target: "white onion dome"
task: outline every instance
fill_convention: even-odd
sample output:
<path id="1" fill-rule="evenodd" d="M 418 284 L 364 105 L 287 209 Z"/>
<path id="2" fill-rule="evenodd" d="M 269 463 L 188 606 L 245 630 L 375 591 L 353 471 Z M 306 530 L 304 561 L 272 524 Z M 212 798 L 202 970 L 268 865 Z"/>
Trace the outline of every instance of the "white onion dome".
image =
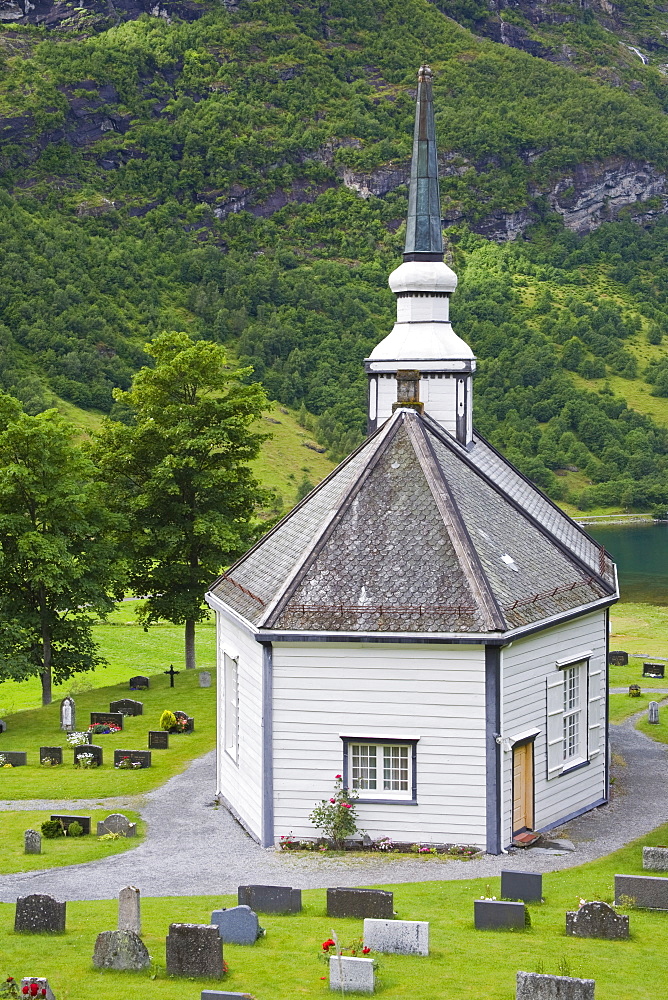
<path id="1" fill-rule="evenodd" d="M 429 292 L 437 294 L 450 294 L 454 292 L 457 286 L 458 280 L 454 271 L 441 261 L 420 261 L 416 260 L 404 262 L 391 273 L 388 280 L 389 286 L 394 294 L 410 292 L 422 293 Z"/>

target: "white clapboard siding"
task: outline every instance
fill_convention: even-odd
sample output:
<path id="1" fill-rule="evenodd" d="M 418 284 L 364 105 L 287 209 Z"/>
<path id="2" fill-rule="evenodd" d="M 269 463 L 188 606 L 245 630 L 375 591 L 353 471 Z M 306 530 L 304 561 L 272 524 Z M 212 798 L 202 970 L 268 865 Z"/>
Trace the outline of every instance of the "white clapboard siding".
<path id="1" fill-rule="evenodd" d="M 605 717 L 603 708 L 607 674 L 606 655 L 606 617 L 604 611 L 599 611 L 513 643 L 502 651 L 503 702 L 502 733 L 508 739 L 535 729 L 540 730 L 534 744 L 535 829 L 545 829 L 601 800 L 605 794 L 604 752 Z M 562 774 L 561 745 L 562 732 L 560 711 L 563 706 L 563 685 L 557 663 L 592 650 L 589 660 L 589 766 Z M 512 835 L 512 752 L 507 750 L 502 754 L 503 794 L 503 845 L 510 842 Z"/>
<path id="2" fill-rule="evenodd" d="M 217 612 L 218 714 L 218 792 L 224 796 L 244 824 L 255 837 L 261 838 L 262 829 L 262 647 L 242 625 L 221 612 Z M 223 652 L 238 659 L 238 750 L 236 763 L 225 750 L 223 737 L 224 703 L 225 698 Z"/>
<path id="3" fill-rule="evenodd" d="M 419 737 L 417 748 L 418 805 L 359 803 L 358 825 L 373 837 L 388 836 L 396 840 L 485 844 L 485 686 L 484 653 L 481 647 L 372 644 L 274 644 L 274 777 L 275 837 L 290 833 L 304 838 L 318 834 L 307 818 L 316 804 L 331 793 L 335 776 L 343 767 L 343 734 L 367 739 Z"/>

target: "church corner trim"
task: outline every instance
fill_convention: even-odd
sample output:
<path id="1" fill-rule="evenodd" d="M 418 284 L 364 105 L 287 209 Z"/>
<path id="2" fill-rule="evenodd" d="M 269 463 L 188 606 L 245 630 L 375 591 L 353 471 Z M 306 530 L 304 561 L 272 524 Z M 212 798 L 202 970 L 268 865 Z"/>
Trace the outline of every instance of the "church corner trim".
<path id="1" fill-rule="evenodd" d="M 501 747 L 497 740 L 501 730 L 501 649 L 496 646 L 485 646 L 485 701 L 486 723 L 486 852 L 497 856 L 502 853 L 501 812 Z"/>
<path id="2" fill-rule="evenodd" d="M 261 847 L 273 847 L 275 842 L 274 811 L 273 750 L 273 648 L 272 643 L 264 641 L 262 645 L 262 824 Z"/>

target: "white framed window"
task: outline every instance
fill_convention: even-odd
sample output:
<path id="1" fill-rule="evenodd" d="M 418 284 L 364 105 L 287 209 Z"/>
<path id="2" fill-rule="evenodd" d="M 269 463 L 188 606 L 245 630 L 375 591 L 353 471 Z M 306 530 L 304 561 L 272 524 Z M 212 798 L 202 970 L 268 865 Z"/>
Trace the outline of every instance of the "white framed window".
<path id="1" fill-rule="evenodd" d="M 416 750 L 417 740 L 396 741 L 388 740 L 364 740 L 357 738 L 344 738 L 344 771 L 343 778 L 345 786 L 358 792 L 360 801 L 393 801 L 416 802 Z"/>
<path id="2" fill-rule="evenodd" d="M 547 677 L 547 759 L 548 779 L 564 773 L 575 767 L 584 765 L 600 752 L 601 734 L 602 671 L 591 667 L 589 657 L 558 663 L 556 669 Z"/>
<path id="3" fill-rule="evenodd" d="M 226 753 L 236 761 L 238 757 L 238 738 L 239 704 L 238 675 L 238 657 L 233 657 L 224 651 L 224 684 L 223 688 L 224 710 L 224 723 L 223 732 L 224 746 Z"/>

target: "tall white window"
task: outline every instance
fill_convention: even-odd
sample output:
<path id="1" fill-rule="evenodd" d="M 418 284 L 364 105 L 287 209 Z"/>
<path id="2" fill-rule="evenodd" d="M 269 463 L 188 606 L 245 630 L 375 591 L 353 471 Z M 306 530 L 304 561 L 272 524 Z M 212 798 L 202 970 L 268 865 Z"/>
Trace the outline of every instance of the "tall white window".
<path id="1" fill-rule="evenodd" d="M 584 658 L 557 665 L 547 678 L 547 752 L 548 778 L 556 777 L 572 768 L 586 763 L 600 752 L 604 727 L 602 712 L 604 672 L 600 669 L 593 668 L 588 658 Z"/>
<path id="2" fill-rule="evenodd" d="M 563 734 L 562 749 L 564 762 L 568 763 L 581 756 L 581 711 L 582 707 L 581 690 L 581 675 L 584 664 L 566 667 L 563 671 L 563 719 L 562 730 Z"/>
<path id="3" fill-rule="evenodd" d="M 238 660 L 224 652 L 224 746 L 227 753 L 236 760 L 238 755 Z"/>
<path id="4" fill-rule="evenodd" d="M 413 768 L 414 748 L 413 744 L 387 743 L 364 743 L 351 741 L 348 746 L 349 774 L 350 786 L 361 793 L 360 798 L 369 797 L 410 799 L 414 796 L 413 779 Z M 365 792 L 372 794 L 365 796 Z"/>

